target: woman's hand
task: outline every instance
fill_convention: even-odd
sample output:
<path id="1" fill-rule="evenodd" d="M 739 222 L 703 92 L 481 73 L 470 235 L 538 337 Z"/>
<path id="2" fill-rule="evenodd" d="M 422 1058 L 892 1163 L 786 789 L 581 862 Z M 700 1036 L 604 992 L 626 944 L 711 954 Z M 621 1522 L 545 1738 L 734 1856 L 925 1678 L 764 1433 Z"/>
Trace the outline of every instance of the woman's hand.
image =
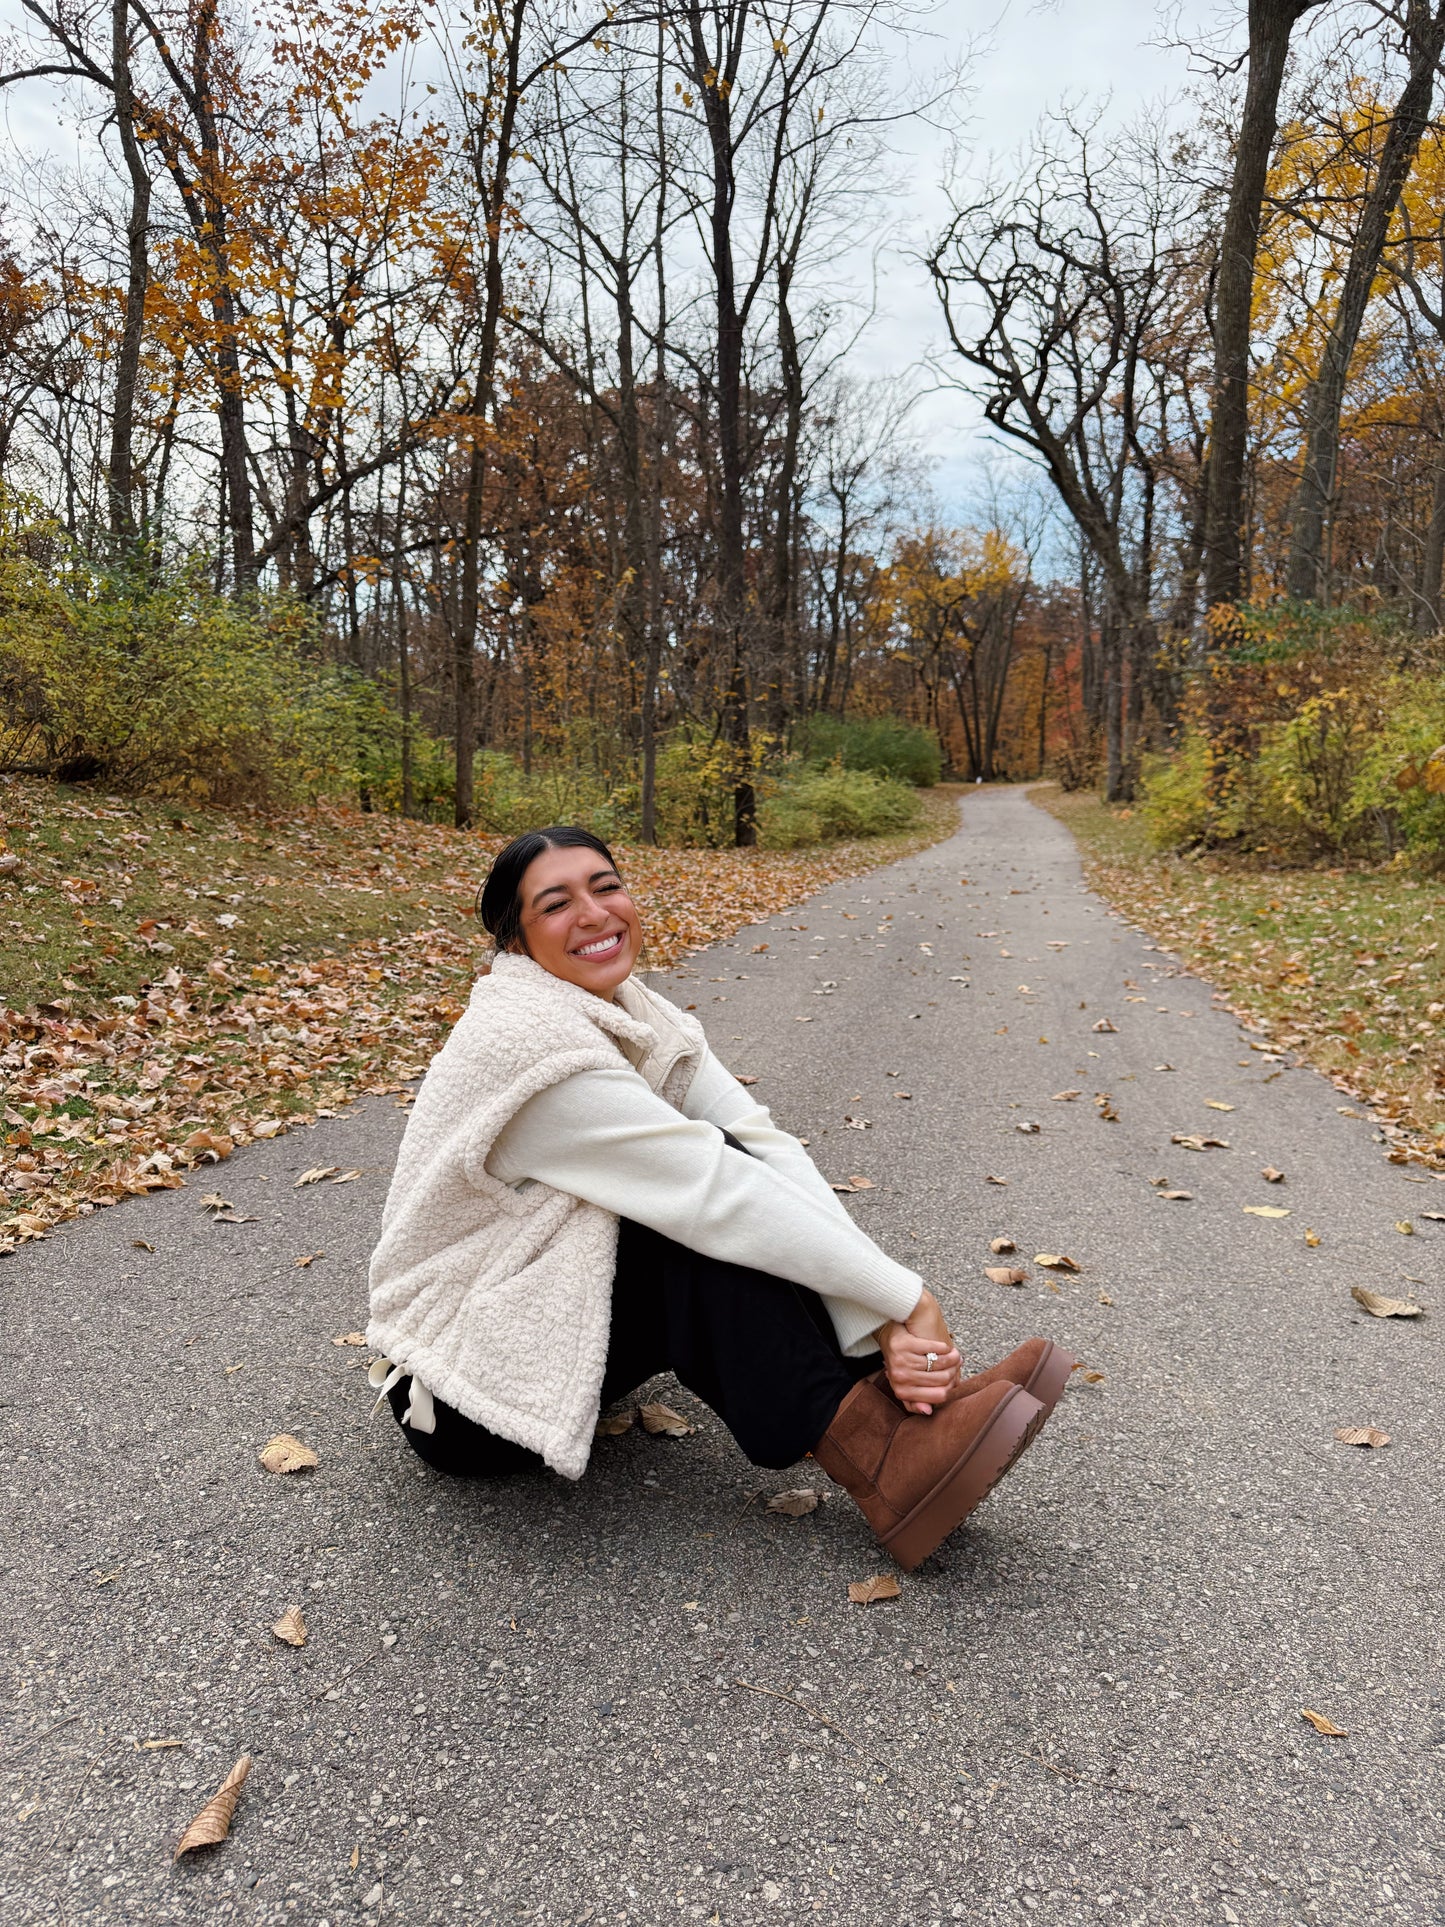
<path id="1" fill-rule="evenodd" d="M 962 1362 L 937 1301 L 926 1289 L 910 1317 L 902 1323 L 889 1321 L 875 1333 L 884 1361 L 884 1367 L 892 1392 L 910 1412 L 927 1416 L 957 1395 Z M 934 1354 L 933 1368 L 928 1368 L 928 1354 Z"/>

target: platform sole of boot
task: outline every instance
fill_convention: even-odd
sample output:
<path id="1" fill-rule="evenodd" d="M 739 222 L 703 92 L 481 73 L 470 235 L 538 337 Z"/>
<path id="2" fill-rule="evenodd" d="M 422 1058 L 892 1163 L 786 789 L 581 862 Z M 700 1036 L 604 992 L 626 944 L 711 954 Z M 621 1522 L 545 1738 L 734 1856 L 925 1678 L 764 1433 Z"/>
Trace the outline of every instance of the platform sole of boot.
<path id="1" fill-rule="evenodd" d="M 1030 1379 L 1022 1388 L 1031 1396 L 1038 1400 L 1043 1407 L 1046 1417 L 1054 1409 L 1078 1361 L 1051 1342 L 1041 1356 Z"/>
<path id="2" fill-rule="evenodd" d="M 1038 1399 L 1019 1387 L 998 1408 L 987 1427 L 970 1448 L 881 1543 L 904 1570 L 913 1571 L 976 1509 L 1016 1462 L 1047 1420 L 1048 1411 Z"/>

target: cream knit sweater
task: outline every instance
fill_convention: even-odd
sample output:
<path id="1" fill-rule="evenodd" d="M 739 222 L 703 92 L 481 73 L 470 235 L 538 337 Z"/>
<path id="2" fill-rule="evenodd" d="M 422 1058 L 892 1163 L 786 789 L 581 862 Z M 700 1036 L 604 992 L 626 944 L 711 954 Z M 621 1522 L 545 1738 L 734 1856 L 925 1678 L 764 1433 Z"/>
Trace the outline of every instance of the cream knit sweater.
<path id="1" fill-rule="evenodd" d="M 552 976 L 526 957 L 503 954 L 475 988 L 468 1009 L 428 1071 L 406 1131 L 372 1263 L 370 1343 L 413 1378 L 413 1407 L 424 1413 L 431 1392 L 487 1428 L 538 1452 L 558 1471 L 577 1478 L 587 1464 L 605 1365 L 618 1217 L 628 1216 L 703 1251 L 807 1284 L 824 1295 L 844 1350 L 864 1352 L 882 1319 L 907 1317 L 922 1288 L 917 1275 L 890 1260 L 849 1217 L 796 1140 L 778 1129 L 710 1053 L 698 1022 L 632 978 L 611 1004 Z M 747 1159 L 725 1149 L 720 1124 L 755 1154 Z"/>

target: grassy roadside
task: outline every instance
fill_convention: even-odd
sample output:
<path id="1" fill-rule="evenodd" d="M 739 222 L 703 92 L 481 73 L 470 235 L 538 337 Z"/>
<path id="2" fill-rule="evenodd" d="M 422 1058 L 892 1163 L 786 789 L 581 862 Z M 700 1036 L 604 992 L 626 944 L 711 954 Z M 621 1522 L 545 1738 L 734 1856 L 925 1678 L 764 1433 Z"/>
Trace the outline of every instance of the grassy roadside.
<path id="1" fill-rule="evenodd" d="M 1152 850 L 1138 816 L 1048 784 L 1030 793 L 1078 839 L 1091 886 L 1226 995 L 1235 1011 L 1262 1027 L 1274 1041 L 1327 1074 L 1339 1090 L 1369 1106 L 1383 1128 L 1391 1160 L 1445 1169 L 1445 882 L 1388 868 L 1251 869 L 1218 857 L 1163 856 Z"/>
<path id="2" fill-rule="evenodd" d="M 5 1094 L 0 1152 L 0 1253 L 127 1195 L 184 1184 L 188 1167 L 224 1160 L 238 1144 L 332 1115 L 360 1092 L 387 1089 L 418 1075 L 460 1011 L 484 948 L 471 911 L 477 884 L 502 839 L 332 808 L 279 817 L 203 811 L 8 778 L 0 779 L 0 1070 Z M 951 833 L 957 822 L 952 792 L 921 792 L 923 823 L 897 836 L 788 853 L 622 849 L 617 854 L 646 918 L 650 964 L 658 969 L 837 880 L 908 854 Z"/>

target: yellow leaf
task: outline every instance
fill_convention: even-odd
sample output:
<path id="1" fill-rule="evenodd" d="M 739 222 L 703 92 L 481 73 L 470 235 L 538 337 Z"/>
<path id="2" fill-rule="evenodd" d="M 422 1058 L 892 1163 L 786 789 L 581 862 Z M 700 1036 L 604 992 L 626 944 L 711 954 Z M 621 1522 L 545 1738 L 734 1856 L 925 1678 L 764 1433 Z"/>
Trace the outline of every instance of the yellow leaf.
<path id="1" fill-rule="evenodd" d="M 1237 1107 L 1226 1102 L 1215 1100 L 1206 1100 L 1205 1107 L 1224 1112 L 1231 1112 Z"/>
<path id="2" fill-rule="evenodd" d="M 1036 1253 L 1033 1262 L 1043 1268 L 1075 1273 L 1081 1269 L 1077 1262 L 1069 1255 L 1052 1253 Z"/>
<path id="3" fill-rule="evenodd" d="M 1320 1235 L 1312 1229 L 1306 1228 L 1304 1235 L 1304 1241 L 1311 1249 L 1319 1246 L 1321 1242 Z"/>

